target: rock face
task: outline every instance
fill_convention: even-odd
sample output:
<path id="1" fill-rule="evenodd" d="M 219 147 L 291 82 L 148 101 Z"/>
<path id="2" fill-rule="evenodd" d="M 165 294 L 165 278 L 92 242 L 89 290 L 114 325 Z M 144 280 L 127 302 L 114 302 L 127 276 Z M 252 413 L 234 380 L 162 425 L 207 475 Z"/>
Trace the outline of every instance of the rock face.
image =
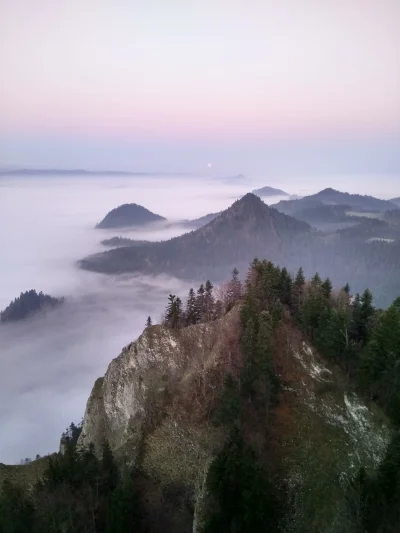
<path id="1" fill-rule="evenodd" d="M 213 384 L 213 375 L 220 365 L 222 346 L 228 335 L 238 335 L 238 308 L 234 309 L 220 320 L 206 324 L 199 324 L 176 331 L 157 325 L 146 328 L 139 338 L 124 348 L 119 356 L 111 362 L 104 377 L 97 379 L 87 403 L 82 432 L 78 445 L 83 446 L 93 443 L 99 453 L 106 438 L 115 454 L 132 466 L 138 466 L 146 478 L 146 491 L 160 498 L 171 487 L 184 493 L 189 503 L 184 509 L 174 510 L 171 531 L 191 531 L 198 499 L 209 463 L 223 442 L 224 432 L 211 424 L 205 394 L 211 399 L 213 390 L 219 390 L 221 383 Z"/>

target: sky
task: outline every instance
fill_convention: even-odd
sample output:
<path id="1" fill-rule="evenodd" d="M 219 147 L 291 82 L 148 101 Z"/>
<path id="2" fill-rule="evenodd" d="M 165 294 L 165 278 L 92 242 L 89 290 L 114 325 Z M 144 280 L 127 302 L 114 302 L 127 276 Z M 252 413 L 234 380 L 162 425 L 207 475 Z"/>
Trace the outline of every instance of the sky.
<path id="1" fill-rule="evenodd" d="M 400 39 L 398 28 L 400 5 L 398 0 L 182 0 L 70 0 L 66 2 L 50 0 L 0 0 L 0 67 L 2 74 L 0 89 L 0 166 L 71 167 L 126 169 L 142 171 L 201 172 L 210 162 L 218 172 L 258 172 L 272 166 L 273 172 L 327 172 L 400 172 L 399 142 L 400 138 Z"/>

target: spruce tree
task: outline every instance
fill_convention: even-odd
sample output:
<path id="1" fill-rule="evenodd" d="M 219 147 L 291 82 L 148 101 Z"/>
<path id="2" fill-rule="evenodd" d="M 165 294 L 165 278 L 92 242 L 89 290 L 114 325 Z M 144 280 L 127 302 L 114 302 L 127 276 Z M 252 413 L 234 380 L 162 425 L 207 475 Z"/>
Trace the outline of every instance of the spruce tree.
<path id="1" fill-rule="evenodd" d="M 332 292 L 332 288 L 333 288 L 331 280 L 328 277 L 322 284 L 321 286 L 323 294 L 324 294 L 325 298 L 329 299 L 331 296 Z"/>
<path id="2" fill-rule="evenodd" d="M 112 494 L 109 509 L 106 519 L 105 533 L 137 533 L 140 520 L 139 500 L 135 488 L 130 472 L 126 469 L 123 474 L 119 483 Z"/>
<path id="3" fill-rule="evenodd" d="M 198 290 L 197 289 L 196 304 L 196 321 L 198 322 L 202 322 L 203 320 L 204 315 L 205 311 L 205 291 L 204 284 L 201 284 Z"/>
<path id="4" fill-rule="evenodd" d="M 282 303 L 282 304 L 286 305 L 291 306 L 292 302 L 292 297 L 293 283 L 292 278 L 285 267 L 281 271 L 280 277 L 279 292 L 279 297 Z"/>
<path id="5" fill-rule="evenodd" d="M 300 321 L 300 317 L 301 305 L 303 297 L 305 285 L 305 279 L 302 267 L 300 267 L 298 271 L 293 285 L 291 303 L 292 314 L 295 316 L 298 321 Z"/>
<path id="6" fill-rule="evenodd" d="M 204 313 L 206 321 L 210 321 L 212 319 L 214 310 L 214 299 L 212 291 L 213 291 L 213 285 L 210 280 L 207 280 L 205 285 L 204 302 Z"/>
<path id="7" fill-rule="evenodd" d="M 193 288 L 190 288 L 186 304 L 186 309 L 185 316 L 186 324 L 187 326 L 196 324 L 197 322 L 197 318 L 196 299 L 195 294 Z"/>
<path id="8" fill-rule="evenodd" d="M 150 316 L 148 316 L 146 323 L 146 328 L 151 327 L 152 325 L 152 321 Z"/>
<path id="9" fill-rule="evenodd" d="M 229 285 L 229 305 L 233 304 L 236 300 L 240 299 L 242 294 L 242 286 L 239 277 L 239 272 L 237 268 L 235 267 L 232 272 L 232 276 Z"/>

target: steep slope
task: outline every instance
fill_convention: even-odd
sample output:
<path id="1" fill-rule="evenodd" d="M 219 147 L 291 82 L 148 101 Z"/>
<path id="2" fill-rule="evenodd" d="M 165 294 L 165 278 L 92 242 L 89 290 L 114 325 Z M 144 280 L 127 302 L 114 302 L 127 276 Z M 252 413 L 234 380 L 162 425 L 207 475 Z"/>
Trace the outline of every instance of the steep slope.
<path id="1" fill-rule="evenodd" d="M 349 206 L 351 210 L 369 212 L 382 212 L 393 209 L 396 207 L 392 202 L 379 199 L 374 197 L 355 194 L 351 194 L 338 191 L 331 188 L 327 188 L 313 195 L 307 196 L 301 199 L 282 201 L 275 205 L 276 209 L 286 214 L 296 217 L 297 213 L 307 208 L 313 208 L 325 205 L 345 205 Z"/>
<path id="2" fill-rule="evenodd" d="M 278 189 L 268 186 L 264 186 L 264 187 L 257 189 L 253 190 L 252 193 L 256 195 L 261 197 L 264 196 L 290 196 L 289 194 L 282 190 Z"/>
<path id="3" fill-rule="evenodd" d="M 104 440 L 108 440 L 116 456 L 130 464 L 138 467 L 143 477 L 142 488 L 151 509 L 148 514 L 159 514 L 165 532 L 193 532 L 193 520 L 205 473 L 212 458 L 221 445 L 226 435 L 224 431 L 213 426 L 208 416 L 209 406 L 221 386 L 220 378 L 216 382 L 216 377 L 223 355 L 224 342 L 229 337 L 235 346 L 238 342 L 238 308 L 219 320 L 208 324 L 200 324 L 180 330 L 172 330 L 158 325 L 147 328 L 139 338 L 123 349 L 121 354 L 111 362 L 104 377 L 96 381 L 87 404 L 79 445 L 84 446 L 92 442 L 99 448 Z M 183 507 L 176 502 L 172 512 L 166 516 L 165 503 L 161 509 L 154 502 L 160 501 L 166 493 L 183 495 L 190 504 Z M 154 526 L 148 531 L 161 531 Z"/>
<path id="4" fill-rule="evenodd" d="M 185 227 L 192 229 L 197 229 L 207 224 L 213 220 L 222 213 L 220 212 L 216 213 L 210 213 L 196 219 L 190 220 L 184 220 L 183 223 Z"/>
<path id="5" fill-rule="evenodd" d="M 96 228 L 102 229 L 111 228 L 118 228 L 145 225 L 154 222 L 158 222 L 166 220 L 164 217 L 153 213 L 144 207 L 137 204 L 132 203 L 130 204 L 124 204 L 110 211 L 101 222 L 96 225 Z"/>
<path id="6" fill-rule="evenodd" d="M 398 198 L 394 198 L 389 201 L 397 206 L 400 207 L 400 197 L 396 197 Z"/>
<path id="7" fill-rule="evenodd" d="M 195 325 L 176 331 L 160 326 L 148 327 L 137 340 L 124 348 L 120 356 L 112 361 L 104 377 L 96 381 L 87 405 L 80 442 L 81 447 L 92 442 L 99 446 L 106 437 L 117 455 L 139 468 L 145 479 L 145 490 L 151 502 L 171 487 L 184 491 L 193 504 L 191 509 L 175 508 L 176 522 L 165 531 L 200 532 L 205 494 L 204 486 L 210 462 L 218 453 L 227 435 L 210 422 L 211 406 L 221 389 L 221 372 L 226 371 L 227 356 L 235 358 L 239 349 L 240 327 L 237 307 L 216 322 Z M 288 490 L 296 493 L 293 522 L 289 524 L 286 531 L 303 531 L 307 524 L 310 532 L 343 531 L 346 483 L 362 467 L 373 469 L 383 457 L 389 437 L 387 421 L 380 411 L 366 404 L 349 389 L 348 381 L 338 368 L 330 367 L 305 340 L 290 320 L 284 319 L 277 333 L 274 355 L 274 366 L 284 386 L 278 403 L 269 419 L 270 435 L 268 447 L 265 451 L 271 473 L 286 473 Z M 246 425 L 253 443 L 262 442 L 265 437 L 265 418 L 259 419 L 249 416 Z"/>
<path id="8" fill-rule="evenodd" d="M 166 273 L 181 277 L 209 277 L 213 279 L 222 279 L 233 265 L 245 268 L 254 256 L 263 255 L 277 262 L 281 262 L 300 251 L 310 235 L 310 227 L 305 223 L 289 217 L 266 205 L 256 196 L 249 193 L 235 203 L 210 222 L 197 230 L 168 241 L 134 247 L 124 247 L 88 257 L 80 262 L 81 267 L 90 270 L 108 273 L 133 272 L 138 271 L 150 273 Z"/>

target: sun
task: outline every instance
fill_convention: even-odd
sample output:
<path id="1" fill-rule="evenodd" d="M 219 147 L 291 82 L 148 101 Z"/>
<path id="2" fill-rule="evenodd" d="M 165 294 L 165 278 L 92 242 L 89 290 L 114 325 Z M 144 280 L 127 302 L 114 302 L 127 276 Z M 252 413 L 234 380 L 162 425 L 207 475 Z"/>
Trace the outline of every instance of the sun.
<path id="1" fill-rule="evenodd" d="M 212 166 L 212 163 L 208 163 L 207 166 L 209 168 L 213 167 Z"/>

